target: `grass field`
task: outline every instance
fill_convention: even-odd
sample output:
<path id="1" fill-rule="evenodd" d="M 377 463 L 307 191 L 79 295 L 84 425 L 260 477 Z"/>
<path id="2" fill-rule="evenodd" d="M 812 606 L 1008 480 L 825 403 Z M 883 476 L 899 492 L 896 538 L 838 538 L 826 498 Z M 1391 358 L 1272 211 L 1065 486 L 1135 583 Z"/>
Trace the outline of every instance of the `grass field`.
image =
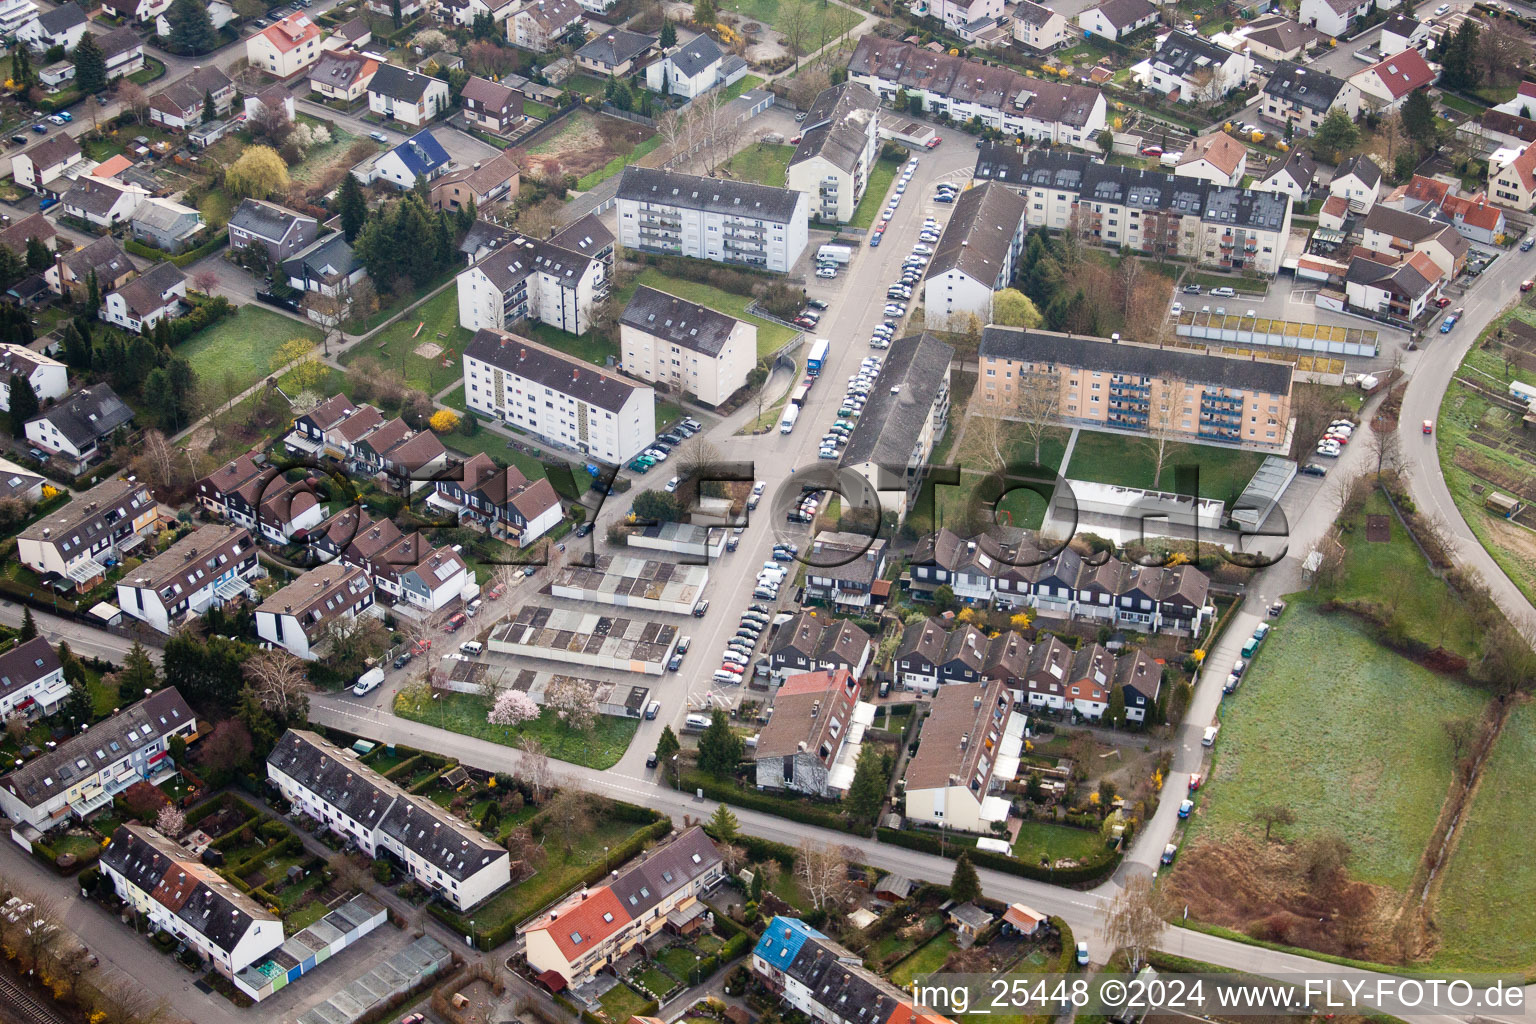
<path id="1" fill-rule="evenodd" d="M 599 999 L 599 1003 L 609 1020 L 617 1024 L 628 1021 L 631 1017 L 643 1013 L 649 1000 L 645 996 L 621 983 L 613 987 Z"/>
<path id="2" fill-rule="evenodd" d="M 787 179 L 787 167 L 796 147 L 788 145 L 775 145 L 760 143 L 740 151 L 725 165 L 724 170 L 735 179 L 783 188 Z"/>
<path id="3" fill-rule="evenodd" d="M 883 160 L 875 161 L 866 190 L 849 223 L 849 227 L 867 229 L 872 227 L 884 204 L 886 197 L 900 169 L 900 162 Z"/>
<path id="4" fill-rule="evenodd" d="M 1013 849 L 1013 857 L 1025 863 L 1038 866 L 1043 858 L 1049 858 L 1053 863 L 1065 859 L 1081 862 L 1091 862 L 1105 858 L 1108 851 L 1103 837 L 1097 832 L 1072 827 L 1041 822 L 1024 821 Z"/>
<path id="5" fill-rule="evenodd" d="M 1524 806 L 1531 777 L 1536 773 L 1536 705 L 1528 703 L 1515 709 L 1488 761 L 1476 797 L 1464 820 L 1459 842 L 1442 882 L 1434 910 L 1442 944 L 1430 963 L 1437 969 L 1456 970 L 1518 969 L 1528 974 L 1536 968 L 1536 863 L 1531 859 L 1524 828 L 1513 827 L 1512 813 Z"/>
<path id="6" fill-rule="evenodd" d="M 612 767 L 623 755 L 638 728 L 638 720 L 599 715 L 590 732 L 579 732 L 568 728 L 547 711 L 537 720 L 515 727 L 493 726 L 486 721 L 488 706 L 485 698 L 473 694 L 445 693 L 437 700 L 412 701 L 410 691 L 398 694 L 394 712 L 401 717 L 517 748 L 527 738 L 538 738 L 549 757 L 601 770 Z"/>
<path id="7" fill-rule="evenodd" d="M 757 352 L 762 356 L 777 350 L 791 340 L 795 333 L 793 329 L 762 319 L 746 312 L 746 307 L 752 300 L 750 296 L 726 292 L 706 284 L 674 278 L 655 268 L 648 268 L 618 295 L 619 307 L 626 306 L 636 286 L 643 284 L 691 302 L 702 305 L 753 324 L 757 327 Z"/>
<path id="8" fill-rule="evenodd" d="M 1141 488 L 1153 488 L 1154 464 L 1147 443 L 1137 437 L 1081 430 L 1064 475 L 1071 479 Z M 1175 468 L 1181 465 L 1193 465 L 1199 468 L 1199 492 L 1202 497 L 1230 501 L 1239 496 L 1265 457 L 1256 452 L 1194 444 L 1171 444 L 1158 485 L 1162 490 L 1174 490 Z"/>
<path id="9" fill-rule="evenodd" d="M 756 75 L 748 74 L 724 88 L 721 92 L 723 99 L 728 101 L 739 97 L 748 91 L 758 88 L 764 84 L 764 79 Z"/>
<path id="10" fill-rule="evenodd" d="M 834 4 L 815 4 L 807 10 L 803 27 L 801 48 L 806 53 L 812 52 L 859 23 L 860 15 Z M 781 0 L 727 0 L 719 5 L 719 10 L 737 12 L 743 16 L 766 24 L 783 34 L 778 20 L 781 16 Z"/>
<path id="11" fill-rule="evenodd" d="M 261 381 L 271 373 L 271 358 L 283 343 L 293 338 L 304 337 L 319 342 L 319 331 L 252 303 L 239 308 L 238 312 L 203 331 L 177 348 L 177 353 L 187 359 L 201 380 L 214 383 L 221 382 L 227 373 L 240 381 L 242 390 Z"/>
<path id="12" fill-rule="evenodd" d="M 366 356 L 377 356 L 389 367 L 400 372 L 408 385 L 431 395 L 463 378 L 461 354 L 473 333 L 459 326 L 457 289 L 450 287 L 366 343 L 355 346 L 342 356 L 342 364 L 349 365 Z M 416 348 L 430 342 L 443 349 L 443 354 L 429 360 L 415 353 Z"/>
<path id="13" fill-rule="evenodd" d="M 948 931 L 931 940 L 911 955 L 900 961 L 891 969 L 891 981 L 902 987 L 908 986 L 913 980 L 924 977 L 940 969 L 949 956 L 958 950 L 953 934 Z"/>
<path id="14" fill-rule="evenodd" d="M 620 354 L 617 346 L 601 340 L 595 332 L 591 331 L 580 337 L 547 324 L 526 321 L 517 327 L 519 332 L 556 350 L 599 366 L 606 366 L 608 357 L 613 357 L 616 362 Z"/>
<path id="15" fill-rule="evenodd" d="M 1257 807 L 1278 803 L 1291 807 L 1298 822 L 1285 831 L 1290 837 L 1339 834 L 1355 851 L 1350 872 L 1360 879 L 1400 890 L 1409 882 L 1445 798 L 1452 768 L 1450 747 L 1442 724 L 1446 719 L 1478 713 L 1485 697 L 1383 649 L 1343 615 L 1327 616 L 1294 599 L 1254 660 L 1241 696 L 1225 702 L 1212 777 L 1199 817 L 1191 820 L 1190 837 L 1217 842 L 1234 833 L 1263 834 L 1252 815 Z"/>

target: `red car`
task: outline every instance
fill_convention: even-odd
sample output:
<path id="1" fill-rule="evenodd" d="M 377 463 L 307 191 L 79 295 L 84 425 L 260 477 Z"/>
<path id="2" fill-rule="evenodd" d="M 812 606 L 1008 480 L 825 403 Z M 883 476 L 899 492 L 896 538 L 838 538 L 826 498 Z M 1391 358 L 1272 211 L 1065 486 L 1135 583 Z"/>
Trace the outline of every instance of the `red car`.
<path id="1" fill-rule="evenodd" d="M 1450 305 L 1452 300 L 1448 297 L 1442 296 L 1435 301 L 1435 305 L 1439 308 L 1444 308 Z"/>
<path id="2" fill-rule="evenodd" d="M 1160 146 L 1144 146 L 1140 151 L 1141 155 L 1147 157 L 1161 157 L 1164 151 Z"/>
<path id="3" fill-rule="evenodd" d="M 942 137 L 938 136 L 935 136 L 926 143 L 926 148 L 931 150 L 937 148 L 942 142 Z"/>
<path id="4" fill-rule="evenodd" d="M 492 600 L 496 600 L 502 597 L 506 591 L 506 586 L 503 584 L 497 584 L 488 592 L 488 599 Z"/>
<path id="5" fill-rule="evenodd" d="M 424 638 L 415 642 L 411 647 L 410 652 L 413 656 L 422 654 L 431 648 L 433 641 L 429 638 Z"/>
<path id="6" fill-rule="evenodd" d="M 445 626 L 445 632 L 451 633 L 455 632 L 467 622 L 467 617 L 465 613 L 461 612 L 455 614 L 446 621 Z"/>
<path id="7" fill-rule="evenodd" d="M 1188 786 L 1189 792 L 1194 792 L 1199 790 L 1203 781 L 1201 774 L 1195 773 L 1191 775 Z"/>
<path id="8" fill-rule="evenodd" d="M 1528 280 L 1523 280 L 1520 286 L 1520 292 L 1527 292 L 1531 291 L 1533 287 L 1536 287 L 1536 281 Z"/>

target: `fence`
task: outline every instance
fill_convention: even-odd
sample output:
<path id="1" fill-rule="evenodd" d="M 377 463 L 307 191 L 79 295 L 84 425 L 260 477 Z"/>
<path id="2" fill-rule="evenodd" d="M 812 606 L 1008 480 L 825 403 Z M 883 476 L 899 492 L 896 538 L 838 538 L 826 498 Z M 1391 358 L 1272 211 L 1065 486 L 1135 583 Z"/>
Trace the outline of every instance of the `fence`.
<path id="1" fill-rule="evenodd" d="M 625 111 L 605 101 L 601 104 L 600 109 L 602 113 L 654 128 L 658 125 L 656 119 L 631 111 Z"/>

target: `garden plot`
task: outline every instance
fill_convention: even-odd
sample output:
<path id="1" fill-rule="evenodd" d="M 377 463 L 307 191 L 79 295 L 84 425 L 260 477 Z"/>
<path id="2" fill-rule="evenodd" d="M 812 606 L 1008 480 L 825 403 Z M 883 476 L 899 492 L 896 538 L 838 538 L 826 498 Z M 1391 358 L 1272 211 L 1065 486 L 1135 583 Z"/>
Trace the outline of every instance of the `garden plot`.
<path id="1" fill-rule="evenodd" d="M 654 132 L 646 126 L 620 119 L 578 110 L 567 116 L 554 131 L 542 138 L 527 150 L 528 166 L 524 173 L 547 180 L 569 175 L 580 178 L 606 167 L 611 161 L 632 153 L 637 146 L 654 136 Z"/>

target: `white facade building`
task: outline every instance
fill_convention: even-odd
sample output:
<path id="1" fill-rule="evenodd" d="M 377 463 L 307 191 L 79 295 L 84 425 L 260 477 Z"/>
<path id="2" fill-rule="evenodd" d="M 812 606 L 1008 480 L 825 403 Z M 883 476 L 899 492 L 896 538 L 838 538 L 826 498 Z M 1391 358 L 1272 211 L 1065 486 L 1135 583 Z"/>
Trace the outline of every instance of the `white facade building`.
<path id="1" fill-rule="evenodd" d="M 619 242 L 629 248 L 741 265 L 786 274 L 794 267 L 807 245 L 809 198 L 804 191 L 716 179 L 629 165 L 625 168 L 617 193 Z"/>
<path id="2" fill-rule="evenodd" d="M 747 377 L 756 361 L 757 327 L 710 309 L 640 285 L 619 320 L 622 363 L 625 373 L 650 383 L 665 383 L 674 390 L 691 395 L 704 404 L 716 408 L 747 384 Z"/>

